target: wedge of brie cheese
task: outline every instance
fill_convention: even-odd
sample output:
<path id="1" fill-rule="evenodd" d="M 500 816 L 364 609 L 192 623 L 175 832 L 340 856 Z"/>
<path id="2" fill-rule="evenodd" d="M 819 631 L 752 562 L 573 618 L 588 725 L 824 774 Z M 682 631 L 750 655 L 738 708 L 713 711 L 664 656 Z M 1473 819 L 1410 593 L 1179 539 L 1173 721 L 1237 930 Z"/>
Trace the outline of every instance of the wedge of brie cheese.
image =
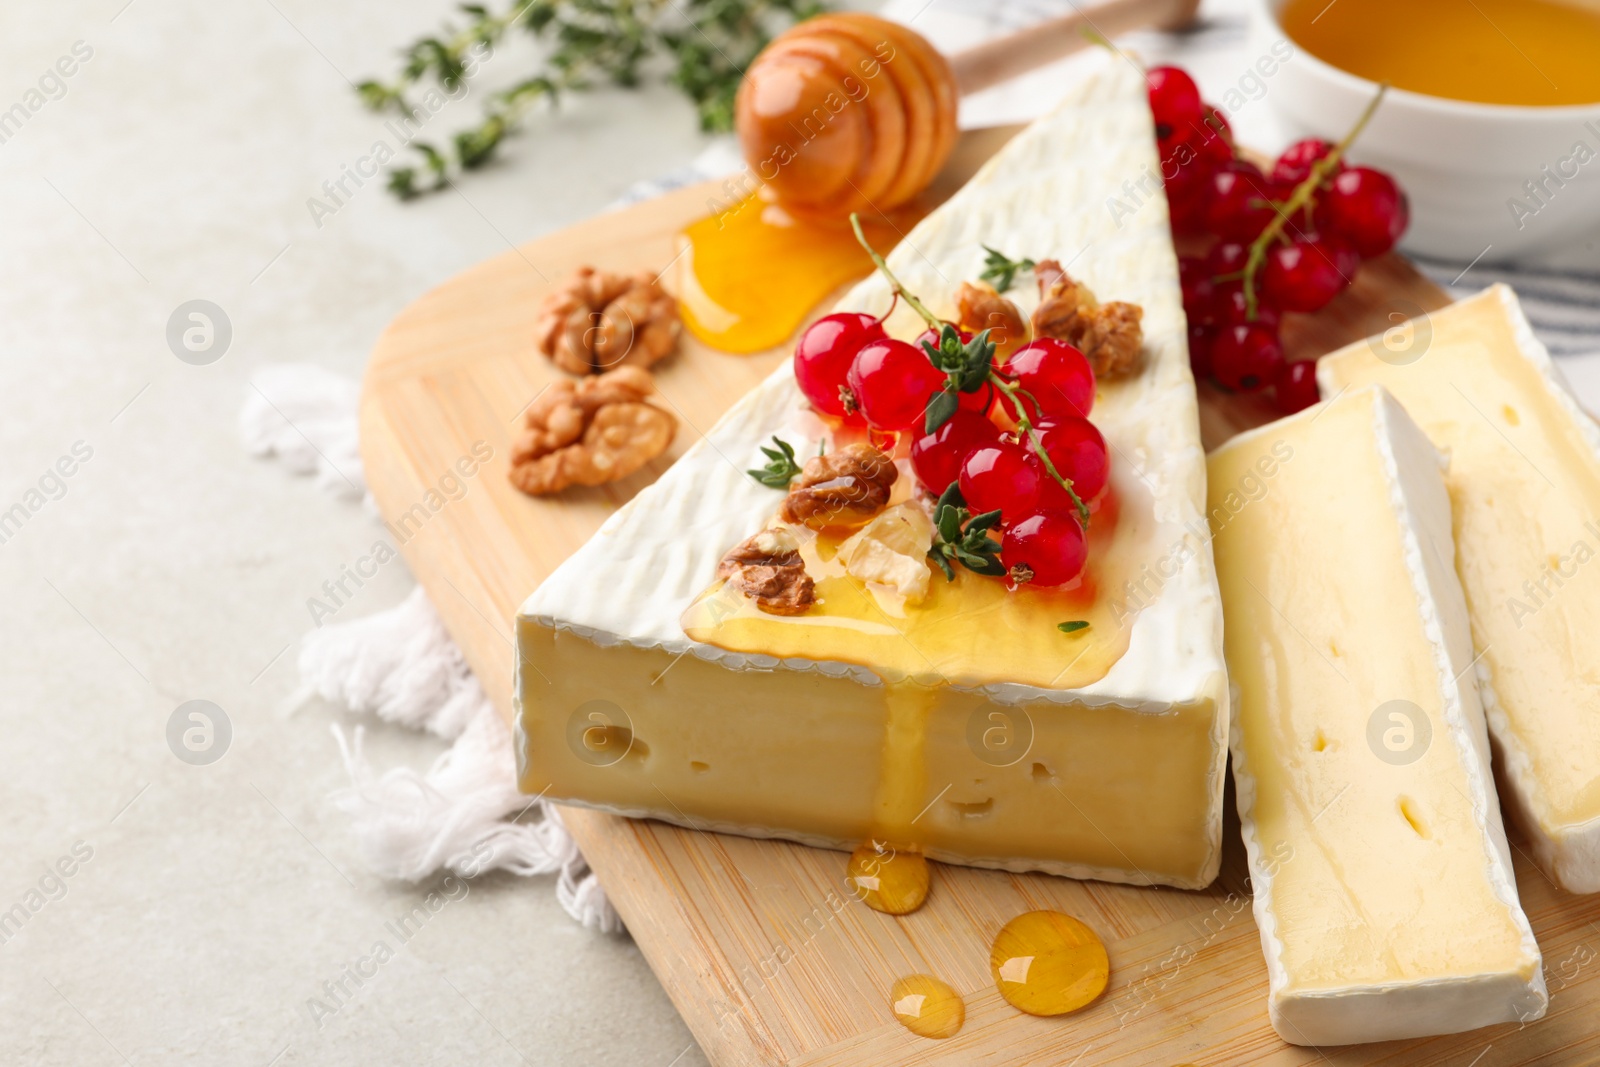
<path id="1" fill-rule="evenodd" d="M 937 312 L 954 318 L 956 286 L 982 272 L 986 243 L 1015 257 L 1058 258 L 1100 297 L 1144 307 L 1145 367 L 1136 377 L 1102 385 L 1092 417 L 1111 445 L 1113 507 L 1091 529 L 1091 584 L 1072 608 L 962 570 L 950 584 L 909 546 L 927 532 L 913 522 L 871 529 L 828 560 L 810 559 L 821 601 L 811 613 L 776 620 L 713 590 L 719 557 L 771 521 L 783 496 L 746 475 L 773 434 L 813 455 L 830 430 L 807 408 L 787 363 L 739 403 L 659 480 L 629 503 L 527 600 L 517 620 L 520 787 L 574 803 L 691 826 L 848 849 L 871 837 L 905 841 L 944 861 L 1151 884 L 1204 887 L 1218 872 L 1227 727 L 1220 605 L 1203 517 L 1204 467 L 1179 288 L 1143 75 L 1126 59 L 1109 57 L 1057 110 L 1014 138 L 969 184 L 912 230 L 888 259 L 899 277 Z M 856 286 L 840 306 L 883 314 L 892 304 L 886 284 L 876 276 Z M 907 340 L 924 327 L 903 305 L 885 326 Z M 1038 297 L 1020 287 L 1010 294 L 1027 313 Z M 1057 626 L 1077 616 L 1093 625 L 1070 635 Z"/>
<path id="2" fill-rule="evenodd" d="M 1475 666 L 1508 805 L 1530 842 L 1535 860 L 1569 892 L 1600 892 L 1600 562 L 1600 429 L 1575 401 L 1525 319 L 1512 290 L 1500 285 L 1323 359 L 1318 378 L 1325 396 L 1371 381 L 1385 384 L 1450 460 L 1446 481 L 1455 511 L 1456 567 L 1466 594 L 1478 656 Z"/>
<path id="3" fill-rule="evenodd" d="M 1282 1038 L 1298 1045 L 1346 1044 L 1447 1033 L 1542 1015 L 1547 1002 L 1538 947 L 1519 902 L 1489 765 L 1488 741 L 1474 679 L 1466 605 L 1452 566 L 1451 514 L 1436 452 L 1387 391 L 1370 386 L 1233 439 L 1210 457 L 1210 501 L 1218 572 L 1227 613 L 1227 655 L 1236 696 L 1232 738 L 1234 775 L 1259 927 L 1270 978 L 1269 1013 Z"/>

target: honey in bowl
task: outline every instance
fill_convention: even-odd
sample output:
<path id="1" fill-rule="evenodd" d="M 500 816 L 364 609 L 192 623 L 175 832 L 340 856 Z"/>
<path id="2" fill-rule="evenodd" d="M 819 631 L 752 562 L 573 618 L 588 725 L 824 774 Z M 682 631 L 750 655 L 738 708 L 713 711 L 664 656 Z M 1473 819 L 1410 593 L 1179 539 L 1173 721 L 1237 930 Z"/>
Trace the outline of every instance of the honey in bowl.
<path id="1" fill-rule="evenodd" d="M 1287 0 L 1280 13 L 1282 26 L 1295 43 L 1329 64 L 1369 80 L 1436 97 L 1498 105 L 1549 106 L 1579 105 L 1600 102 L 1600 5 L 1539 0 L 1377 0 Z"/>

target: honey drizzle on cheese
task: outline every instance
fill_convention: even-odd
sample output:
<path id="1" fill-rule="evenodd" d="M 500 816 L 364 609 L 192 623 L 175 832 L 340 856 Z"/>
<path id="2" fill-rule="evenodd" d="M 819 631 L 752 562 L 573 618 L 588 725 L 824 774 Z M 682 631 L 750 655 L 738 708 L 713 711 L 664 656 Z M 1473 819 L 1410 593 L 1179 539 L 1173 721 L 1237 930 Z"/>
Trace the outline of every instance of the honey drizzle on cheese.
<path id="1" fill-rule="evenodd" d="M 925 688 L 947 685 L 976 686 L 1006 682 L 1056 689 L 1082 688 L 1102 678 L 1127 650 L 1135 617 L 1158 594 L 1163 580 L 1150 566 L 1163 557 L 1148 497 L 1135 480 L 1107 498 L 1090 525 L 1088 566 L 1075 584 L 1060 589 L 1008 588 L 1005 581 L 956 568 L 953 583 L 935 571 L 925 602 L 911 607 L 847 574 L 838 550 L 851 531 L 794 530 L 808 574 L 814 579 L 818 603 L 801 616 L 777 616 L 761 612 L 751 600 L 715 581 L 682 615 L 681 626 L 690 639 L 735 652 L 860 665 L 890 682 L 914 678 Z M 1068 636 L 1057 629 L 1060 622 L 1089 621 L 1089 629 Z"/>

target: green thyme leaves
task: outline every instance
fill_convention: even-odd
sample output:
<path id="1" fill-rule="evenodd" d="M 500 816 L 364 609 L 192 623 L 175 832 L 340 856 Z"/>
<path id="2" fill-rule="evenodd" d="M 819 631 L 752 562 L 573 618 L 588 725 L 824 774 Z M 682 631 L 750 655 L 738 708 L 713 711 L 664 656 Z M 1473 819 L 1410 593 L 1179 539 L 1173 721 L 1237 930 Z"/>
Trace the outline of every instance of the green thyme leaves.
<path id="1" fill-rule="evenodd" d="M 939 498 L 934 511 L 935 537 L 927 555 L 940 569 L 949 581 L 955 580 L 954 563 L 974 572 L 989 576 L 1001 576 L 1006 572 L 998 557 L 1000 544 L 988 536 L 988 532 L 998 524 L 1002 512 L 996 510 L 973 516 L 966 506 L 957 484 L 953 482 Z"/>
<path id="2" fill-rule="evenodd" d="M 516 131 L 536 104 L 553 104 L 569 93 L 603 83 L 629 88 L 641 85 L 657 70 L 695 103 L 702 130 L 717 132 L 733 129 L 735 95 L 743 72 L 776 32 L 826 9 L 819 0 L 506 0 L 503 9 L 476 2 L 459 5 L 464 18 L 437 34 L 420 37 L 403 50 L 400 69 L 392 81 L 366 80 L 355 87 L 364 105 L 375 111 L 390 111 L 411 121 L 438 111 L 438 102 L 417 104 L 443 92 L 457 100 L 497 52 L 506 51 L 515 32 L 540 42 L 538 67 L 506 88 L 484 94 L 480 121 L 449 136 L 452 153 L 412 140 L 407 146 L 420 156 L 415 165 L 394 168 L 388 179 L 389 189 L 404 200 L 446 187 L 455 174 L 480 168 L 492 160 L 504 139 Z"/>
<path id="3" fill-rule="evenodd" d="M 775 447 L 762 446 L 760 450 L 770 460 L 764 467 L 745 471 L 753 478 L 762 485 L 785 492 L 793 478 L 801 472 L 802 468 L 797 460 L 795 450 L 789 443 L 774 435 L 771 439 Z"/>
<path id="4" fill-rule="evenodd" d="M 986 329 L 964 342 L 959 330 L 949 323 L 943 323 L 937 346 L 930 342 L 923 342 L 923 347 L 933 365 L 947 376 L 946 384 L 931 396 L 925 411 L 925 433 L 933 433 L 953 416 L 959 406 L 958 393 L 977 393 L 989 384 L 995 346 L 989 339 L 990 331 Z"/>
<path id="5" fill-rule="evenodd" d="M 1003 253 L 986 245 L 981 245 L 986 253 L 984 269 L 979 276 L 981 280 L 992 284 L 998 292 L 1005 292 L 1014 287 L 1017 274 L 1033 271 L 1037 263 L 1029 257 L 1013 261 Z"/>

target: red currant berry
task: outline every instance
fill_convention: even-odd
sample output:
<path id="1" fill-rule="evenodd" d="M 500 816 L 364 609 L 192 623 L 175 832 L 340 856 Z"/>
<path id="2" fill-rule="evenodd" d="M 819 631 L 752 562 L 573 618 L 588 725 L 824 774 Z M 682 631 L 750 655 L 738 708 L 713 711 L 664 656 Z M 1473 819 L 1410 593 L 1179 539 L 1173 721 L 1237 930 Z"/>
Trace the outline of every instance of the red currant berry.
<path id="1" fill-rule="evenodd" d="M 1282 314 L 1258 289 L 1254 319 L 1250 318 L 1242 282 L 1234 281 L 1219 285 L 1211 306 L 1212 325 L 1224 326 L 1255 321 L 1277 330 Z"/>
<path id="2" fill-rule="evenodd" d="M 1269 301 L 1288 311 L 1313 313 L 1322 308 L 1349 285 L 1359 265 L 1359 259 L 1349 245 L 1324 239 L 1299 240 L 1269 250 L 1260 278 L 1261 290 Z"/>
<path id="3" fill-rule="evenodd" d="M 1243 243 L 1224 241 L 1214 246 L 1206 257 L 1206 264 L 1213 278 L 1220 276 L 1237 273 L 1244 270 L 1249 257 L 1249 246 Z"/>
<path id="4" fill-rule="evenodd" d="M 920 436 L 911 446 L 910 456 L 914 472 L 922 486 L 935 495 L 941 494 L 959 478 L 961 465 L 970 453 L 978 447 L 999 443 L 1000 431 L 994 423 L 975 413 L 959 410 L 933 433 Z"/>
<path id="5" fill-rule="evenodd" d="M 1001 551 L 1001 560 L 1017 583 L 1040 587 L 1060 586 L 1072 581 L 1082 572 L 1087 556 L 1087 547 L 1084 532 L 1074 513 L 1060 510 L 1042 510 L 1025 516 L 1006 530 Z"/>
<path id="6" fill-rule="evenodd" d="M 1206 182 L 1215 165 L 1212 161 L 1202 158 L 1199 147 L 1191 137 L 1178 137 L 1171 140 L 1157 142 L 1163 180 L 1169 200 L 1174 202 L 1191 199 L 1204 195 Z"/>
<path id="7" fill-rule="evenodd" d="M 1100 431 L 1086 419 L 1078 417 L 1044 419 L 1037 427 L 1041 446 L 1058 472 L 1073 484 L 1074 491 L 1086 503 L 1097 497 L 1106 485 L 1109 473 L 1108 447 Z M 1042 501 L 1044 507 L 1072 508 L 1071 499 L 1060 484 L 1045 471 Z"/>
<path id="8" fill-rule="evenodd" d="M 1147 84 L 1149 100 L 1157 130 L 1158 139 L 1169 138 L 1174 131 L 1199 121 L 1202 111 L 1202 102 L 1198 87 L 1186 71 L 1170 66 L 1158 66 L 1147 71 Z"/>
<path id="9" fill-rule="evenodd" d="M 1184 256 L 1179 258 L 1179 267 L 1183 306 L 1189 319 L 1194 321 L 1212 298 L 1215 288 L 1212 271 L 1203 257 Z"/>
<path id="10" fill-rule="evenodd" d="M 856 354 L 847 376 L 848 386 L 862 415 L 870 426 L 881 431 L 901 431 L 916 426 L 920 428 L 930 396 L 943 385 L 946 379 L 931 363 L 924 351 L 904 341 L 888 339 L 870 342 Z"/>
<path id="11" fill-rule="evenodd" d="M 1276 406 L 1283 413 L 1292 414 L 1311 406 L 1319 401 L 1319 393 L 1316 378 L 1316 360 L 1303 360 L 1285 364 L 1280 370 L 1276 381 L 1275 394 Z"/>
<path id="12" fill-rule="evenodd" d="M 1043 486 L 1043 476 L 1037 460 L 1024 446 L 1006 441 L 982 446 L 971 451 L 962 463 L 959 478 L 959 487 L 970 511 L 977 514 L 998 509 L 1013 515 L 1020 515 L 1032 510 L 1037 503 Z"/>
<path id="13" fill-rule="evenodd" d="M 1211 177 L 1211 199 L 1207 215 L 1208 228 L 1228 242 L 1252 242 L 1278 214 L 1271 202 L 1277 197 L 1277 189 L 1254 164 L 1241 160 L 1228 163 L 1219 168 Z"/>
<path id="14" fill-rule="evenodd" d="M 1276 330 L 1258 323 L 1231 325 L 1220 329 L 1212 351 L 1212 370 L 1217 381 L 1226 388 L 1237 391 L 1254 391 L 1274 382 L 1283 361 L 1283 351 Z"/>
<path id="15" fill-rule="evenodd" d="M 1354 167 L 1337 175 L 1319 203 L 1317 211 L 1318 226 L 1328 235 L 1346 241 L 1362 258 L 1371 258 L 1389 251 L 1405 231 L 1409 221 L 1409 200 L 1395 181 L 1385 173 L 1367 167 Z"/>
<path id="16" fill-rule="evenodd" d="M 879 320 L 864 313 L 842 312 L 825 316 L 815 322 L 802 333 L 794 353 L 794 373 L 800 389 L 816 410 L 824 415 L 839 419 L 847 414 L 840 390 L 846 387 L 849 368 L 857 352 L 868 342 L 882 339 L 886 336 Z"/>
<path id="17" fill-rule="evenodd" d="M 1193 129 L 1199 145 L 1202 157 L 1217 167 L 1235 159 L 1233 138 L 1230 125 L 1224 113 L 1211 105 L 1203 105 L 1203 114 L 1198 127 Z"/>
<path id="18" fill-rule="evenodd" d="M 1295 186 L 1309 177 L 1313 165 L 1320 161 L 1332 151 L 1334 146 L 1325 140 L 1312 138 L 1299 141 L 1289 146 L 1274 163 L 1272 177 L 1275 181 L 1287 186 Z M 1344 170 L 1344 163 L 1336 164 L 1335 173 Z"/>
<path id="19" fill-rule="evenodd" d="M 1169 209 L 1169 222 L 1172 232 L 1179 236 L 1204 234 L 1208 201 L 1205 187 L 1210 172 L 1197 169 L 1191 172 L 1199 179 L 1198 184 L 1203 187 L 1191 192 L 1178 192 L 1171 184 L 1167 186 Z"/>
<path id="20" fill-rule="evenodd" d="M 1191 322 L 1188 328 L 1188 346 L 1192 375 L 1197 382 L 1208 378 L 1211 374 L 1212 350 L 1217 332 L 1214 327 Z"/>
<path id="21" fill-rule="evenodd" d="M 1080 350 L 1067 342 L 1052 338 L 1040 338 L 1024 346 L 1011 355 L 1002 372 L 1011 378 L 1038 403 L 1041 415 L 1048 416 L 1056 414 L 1086 416 L 1092 408 L 1095 397 L 1095 378 L 1091 365 Z"/>

